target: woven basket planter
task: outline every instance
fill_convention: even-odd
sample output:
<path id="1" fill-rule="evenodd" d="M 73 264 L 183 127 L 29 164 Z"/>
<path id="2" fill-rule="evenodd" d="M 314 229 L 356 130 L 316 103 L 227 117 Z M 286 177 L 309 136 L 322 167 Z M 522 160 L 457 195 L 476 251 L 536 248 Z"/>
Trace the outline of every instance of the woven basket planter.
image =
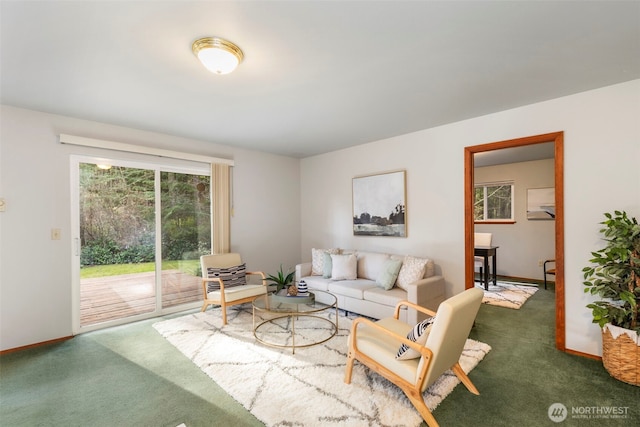
<path id="1" fill-rule="evenodd" d="M 602 359 L 605 369 L 609 372 L 611 376 L 619 380 L 633 385 L 640 386 L 640 336 L 633 331 L 608 324 L 602 328 L 603 351 Z"/>

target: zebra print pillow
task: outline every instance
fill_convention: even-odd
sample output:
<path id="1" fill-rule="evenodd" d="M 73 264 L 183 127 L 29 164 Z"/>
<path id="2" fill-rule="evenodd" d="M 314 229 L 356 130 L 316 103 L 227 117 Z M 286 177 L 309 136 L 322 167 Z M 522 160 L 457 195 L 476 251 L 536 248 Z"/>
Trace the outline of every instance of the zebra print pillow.
<path id="1" fill-rule="evenodd" d="M 241 265 L 223 268 L 215 268 L 211 267 L 207 268 L 207 278 L 219 278 L 223 281 L 225 289 L 238 286 L 246 285 L 246 263 L 241 264 Z M 211 292 L 220 290 L 220 286 L 219 282 L 208 282 L 207 288 L 207 292 Z"/>
<path id="2" fill-rule="evenodd" d="M 407 334 L 407 339 L 422 345 L 425 345 L 432 325 L 435 320 L 435 315 L 422 321 L 415 325 Z M 403 343 L 400 347 L 396 355 L 396 359 L 401 360 L 408 360 L 421 357 L 420 353 Z"/>

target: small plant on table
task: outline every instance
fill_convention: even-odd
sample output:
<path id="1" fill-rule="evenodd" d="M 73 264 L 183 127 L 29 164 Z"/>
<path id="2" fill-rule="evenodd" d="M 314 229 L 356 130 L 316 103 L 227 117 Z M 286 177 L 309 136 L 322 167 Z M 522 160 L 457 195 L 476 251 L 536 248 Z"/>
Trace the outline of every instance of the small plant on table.
<path id="1" fill-rule="evenodd" d="M 274 275 L 268 275 L 265 279 L 269 282 L 276 285 L 276 292 L 280 291 L 281 289 L 285 288 L 293 283 L 294 275 L 295 277 L 295 272 L 293 271 L 285 273 L 281 264 L 278 272 Z"/>

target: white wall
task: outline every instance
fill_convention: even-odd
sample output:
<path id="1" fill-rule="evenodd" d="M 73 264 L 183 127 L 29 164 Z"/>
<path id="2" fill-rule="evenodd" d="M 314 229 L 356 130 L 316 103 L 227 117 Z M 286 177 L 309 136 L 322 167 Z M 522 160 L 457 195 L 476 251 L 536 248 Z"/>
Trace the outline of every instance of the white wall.
<path id="1" fill-rule="evenodd" d="M 549 220 L 527 220 L 527 189 L 534 188 L 554 187 L 554 159 L 548 159 L 476 168 L 474 172 L 475 183 L 486 183 L 504 181 L 514 181 L 514 224 L 475 224 L 475 231 L 492 233 L 492 244 L 499 246 L 497 253 L 497 274 L 514 277 L 543 280 L 543 268 L 537 264 L 540 260 L 553 259 L 555 255 L 555 221 Z M 550 280 L 554 280 L 552 276 L 548 276 Z"/>
<path id="2" fill-rule="evenodd" d="M 581 269 L 588 264 L 590 252 L 601 247 L 598 231 L 603 212 L 622 209 L 640 218 L 640 79 L 629 82 L 417 132 L 304 159 L 301 163 L 302 259 L 310 260 L 310 248 L 335 246 L 428 256 L 435 260 L 446 280 L 448 295 L 462 291 L 464 287 L 464 171 L 463 147 L 564 130 L 565 154 L 565 229 L 566 345 L 568 349 L 591 354 L 602 354 L 599 329 L 591 323 L 591 313 L 585 306 L 591 298 L 583 293 Z M 401 238 L 353 236 L 351 222 L 351 180 L 355 176 L 405 168 L 407 172 L 407 202 L 408 238 Z"/>
<path id="3" fill-rule="evenodd" d="M 81 154 L 130 159 L 148 159 L 148 157 L 59 144 L 58 135 L 62 133 L 226 158 L 234 160 L 234 215 L 231 222 L 232 249 L 241 252 L 250 269 L 274 273 L 281 263 L 290 267 L 299 261 L 300 247 L 299 193 L 299 163 L 297 159 L 265 154 L 198 141 L 3 106 L 0 115 L 0 197 L 5 198 L 7 205 L 6 212 L 0 212 L 0 351 L 72 335 L 72 320 L 70 186 L 70 154 Z M 61 228 L 61 240 L 50 240 L 51 228 Z"/>
<path id="4" fill-rule="evenodd" d="M 581 269 L 587 264 L 591 251 L 601 248 L 597 224 L 606 210 L 623 209 L 640 218 L 640 80 L 634 81 L 442 126 L 313 157 L 301 161 L 203 142 L 2 106 L 0 118 L 0 197 L 7 199 L 7 211 L 0 214 L 0 350 L 71 335 L 70 211 L 69 154 L 87 152 L 57 143 L 57 135 L 63 133 L 235 159 L 235 215 L 232 220 L 232 248 L 242 252 L 250 267 L 272 272 L 283 262 L 285 267 L 310 258 L 310 248 L 334 246 L 430 256 L 446 279 L 449 296 L 464 289 L 464 147 L 556 131 L 565 131 L 565 228 L 566 342 L 568 349 L 601 355 L 599 329 L 591 323 L 590 311 L 585 308 L 590 299 L 583 292 Z M 351 223 L 351 180 L 355 176 L 401 169 L 407 170 L 408 238 L 354 237 Z M 50 228 L 62 228 L 62 241 L 50 241 Z"/>

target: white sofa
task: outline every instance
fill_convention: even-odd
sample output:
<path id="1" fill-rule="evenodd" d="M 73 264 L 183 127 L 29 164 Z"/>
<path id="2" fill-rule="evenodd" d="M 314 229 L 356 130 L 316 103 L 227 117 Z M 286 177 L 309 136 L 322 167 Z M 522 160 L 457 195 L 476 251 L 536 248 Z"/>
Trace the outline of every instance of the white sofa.
<path id="1" fill-rule="evenodd" d="M 403 299 L 435 311 L 445 298 L 445 286 L 443 277 L 435 274 L 435 266 L 433 261 L 429 259 L 383 253 L 350 250 L 328 249 L 312 249 L 312 262 L 297 264 L 295 273 L 296 283 L 304 279 L 310 292 L 321 290 L 335 295 L 340 309 L 378 319 L 392 317 L 397 303 Z M 400 314 L 400 319 L 409 324 L 416 324 L 427 316 L 405 307 Z M 342 267 L 347 263 L 355 263 L 353 275 L 346 274 L 342 271 L 337 273 L 340 280 L 336 280 L 336 268 Z M 397 278 L 389 280 L 389 270 L 398 265 L 398 261 L 402 262 Z M 316 292 L 316 301 L 327 304 L 332 302 L 327 296 Z M 355 255 L 355 262 L 353 257 L 344 258 L 349 255 Z M 392 287 L 387 290 L 383 286 Z"/>

